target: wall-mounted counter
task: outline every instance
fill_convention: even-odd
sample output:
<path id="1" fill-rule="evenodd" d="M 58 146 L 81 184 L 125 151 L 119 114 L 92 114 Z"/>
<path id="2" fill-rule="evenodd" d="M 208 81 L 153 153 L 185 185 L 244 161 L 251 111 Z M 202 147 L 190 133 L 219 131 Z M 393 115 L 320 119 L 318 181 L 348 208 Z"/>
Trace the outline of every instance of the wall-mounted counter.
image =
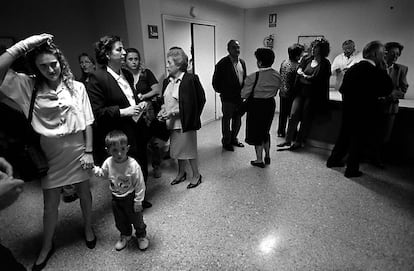
<path id="1" fill-rule="evenodd" d="M 414 100 L 408 99 L 401 99 L 399 102 L 399 111 L 396 117 L 391 139 L 387 147 L 386 156 L 388 161 L 395 161 L 414 162 Z M 330 112 L 329 116 L 320 117 L 320 116 L 316 117 L 313 123 L 311 131 L 309 135 L 308 144 L 317 147 L 328 149 L 332 149 L 337 138 L 341 124 L 342 110 L 342 99 L 341 94 L 337 91 L 330 91 L 330 102 L 329 104 Z"/>

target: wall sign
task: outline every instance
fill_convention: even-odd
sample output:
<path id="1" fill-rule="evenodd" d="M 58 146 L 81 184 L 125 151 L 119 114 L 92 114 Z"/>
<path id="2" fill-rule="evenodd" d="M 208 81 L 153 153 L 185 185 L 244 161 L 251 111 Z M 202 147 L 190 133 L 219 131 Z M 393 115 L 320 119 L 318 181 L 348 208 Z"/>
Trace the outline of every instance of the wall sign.
<path id="1" fill-rule="evenodd" d="M 148 25 L 148 38 L 151 39 L 158 39 L 158 29 L 157 25 Z"/>
<path id="2" fill-rule="evenodd" d="M 277 23 L 277 14 L 275 13 L 273 14 L 269 14 L 269 27 L 276 27 Z"/>

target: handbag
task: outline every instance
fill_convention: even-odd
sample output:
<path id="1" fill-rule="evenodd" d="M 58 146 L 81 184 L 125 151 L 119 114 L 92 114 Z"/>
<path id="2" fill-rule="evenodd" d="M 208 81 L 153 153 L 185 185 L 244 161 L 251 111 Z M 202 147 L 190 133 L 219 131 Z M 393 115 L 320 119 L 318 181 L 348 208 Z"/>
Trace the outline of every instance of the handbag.
<path id="1" fill-rule="evenodd" d="M 21 174 L 24 181 L 32 181 L 40 178 L 46 176 L 49 169 L 48 161 L 41 147 L 40 142 L 40 135 L 34 131 L 31 123 L 33 116 L 34 103 L 36 98 L 37 93 L 37 89 L 34 88 L 31 99 L 28 118 L 27 132 L 25 138 L 22 157 L 21 156 L 22 161 L 20 162 L 24 165 L 23 171 Z"/>
<path id="2" fill-rule="evenodd" d="M 255 80 L 253 86 L 252 91 L 248 97 L 243 101 L 242 102 L 238 109 L 238 113 L 242 116 L 248 111 L 249 106 L 253 100 L 255 87 L 256 87 L 259 75 L 259 72 L 256 72 Z"/>

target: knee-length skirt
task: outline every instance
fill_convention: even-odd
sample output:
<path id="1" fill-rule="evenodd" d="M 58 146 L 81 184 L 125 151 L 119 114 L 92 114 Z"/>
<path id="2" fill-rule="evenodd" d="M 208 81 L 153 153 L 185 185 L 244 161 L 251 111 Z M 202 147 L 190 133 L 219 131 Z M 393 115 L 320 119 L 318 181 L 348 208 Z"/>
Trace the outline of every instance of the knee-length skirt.
<path id="1" fill-rule="evenodd" d="M 250 145 L 260 145 L 270 139 L 270 133 L 269 133 L 274 116 L 275 110 L 275 102 L 274 98 L 260 99 L 254 98 L 249 106 L 246 118 L 246 142 Z"/>
<path id="2" fill-rule="evenodd" d="M 49 164 L 49 170 L 47 175 L 41 179 L 41 183 L 42 189 L 50 189 L 72 184 L 83 182 L 89 180 L 89 175 L 87 170 L 83 170 L 80 163 L 80 159 L 83 155 L 85 147 L 85 139 L 82 131 L 77 133 L 66 135 L 62 137 L 54 138 L 43 136 L 41 136 L 40 142 Z"/>
<path id="3" fill-rule="evenodd" d="M 185 132 L 183 133 L 181 129 L 171 130 L 170 143 L 170 156 L 175 159 L 197 159 L 197 131 L 193 130 Z"/>

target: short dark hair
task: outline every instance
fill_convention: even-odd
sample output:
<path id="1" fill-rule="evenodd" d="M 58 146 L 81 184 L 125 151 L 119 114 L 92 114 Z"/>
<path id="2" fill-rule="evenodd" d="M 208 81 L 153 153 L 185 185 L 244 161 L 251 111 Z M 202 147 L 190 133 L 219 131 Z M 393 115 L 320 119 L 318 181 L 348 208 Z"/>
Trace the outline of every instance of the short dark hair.
<path id="1" fill-rule="evenodd" d="M 139 52 L 136 48 L 127 48 L 126 50 L 126 54 L 131 53 L 135 53 L 138 55 L 139 61 L 141 58 L 141 56 Z"/>
<path id="2" fill-rule="evenodd" d="M 401 44 L 397 42 L 387 42 L 385 45 L 385 49 L 388 51 L 392 49 L 393 48 L 398 48 L 400 52 L 401 53 L 404 48 L 405 47 Z"/>
<path id="3" fill-rule="evenodd" d="M 113 130 L 106 135 L 105 140 L 105 147 L 108 148 L 118 143 L 121 144 L 128 144 L 128 138 L 125 133 L 119 130 Z"/>
<path id="4" fill-rule="evenodd" d="M 268 48 L 258 48 L 255 52 L 254 54 L 257 60 L 260 61 L 265 68 L 269 67 L 274 63 L 275 55 L 272 49 Z"/>
<path id="5" fill-rule="evenodd" d="M 92 63 L 93 64 L 95 65 L 95 59 L 93 58 L 88 54 L 84 52 L 82 53 L 78 56 L 78 60 L 80 63 L 81 57 L 88 57 L 88 58 Z"/>
<path id="6" fill-rule="evenodd" d="M 227 44 L 227 48 L 231 48 L 229 47 L 234 43 L 239 43 L 239 41 L 234 39 L 233 39 L 229 40 L 229 42 Z"/>
<path id="7" fill-rule="evenodd" d="M 380 48 L 384 46 L 380 41 L 371 41 L 364 47 L 363 52 L 363 58 L 370 59 L 374 56 L 374 52 L 375 54 Z"/>
<path id="8" fill-rule="evenodd" d="M 298 59 L 300 57 L 304 50 L 304 46 L 300 44 L 296 43 L 294 44 L 288 48 L 288 51 L 289 59 L 293 61 L 294 60 Z"/>
<path id="9" fill-rule="evenodd" d="M 349 45 L 355 45 L 355 44 L 353 40 L 347 40 L 342 43 L 342 47 Z"/>
<path id="10" fill-rule="evenodd" d="M 330 49 L 330 45 L 328 41 L 324 38 L 315 40 L 311 43 L 311 47 L 319 47 L 320 51 L 319 50 L 321 57 L 326 57 L 329 55 Z"/>
<path id="11" fill-rule="evenodd" d="M 108 36 L 104 36 L 100 38 L 98 42 L 95 43 L 95 46 L 96 60 L 99 64 L 107 66 L 108 62 L 107 54 L 112 51 L 113 46 L 116 42 L 121 41 L 120 36 L 109 35 Z"/>

